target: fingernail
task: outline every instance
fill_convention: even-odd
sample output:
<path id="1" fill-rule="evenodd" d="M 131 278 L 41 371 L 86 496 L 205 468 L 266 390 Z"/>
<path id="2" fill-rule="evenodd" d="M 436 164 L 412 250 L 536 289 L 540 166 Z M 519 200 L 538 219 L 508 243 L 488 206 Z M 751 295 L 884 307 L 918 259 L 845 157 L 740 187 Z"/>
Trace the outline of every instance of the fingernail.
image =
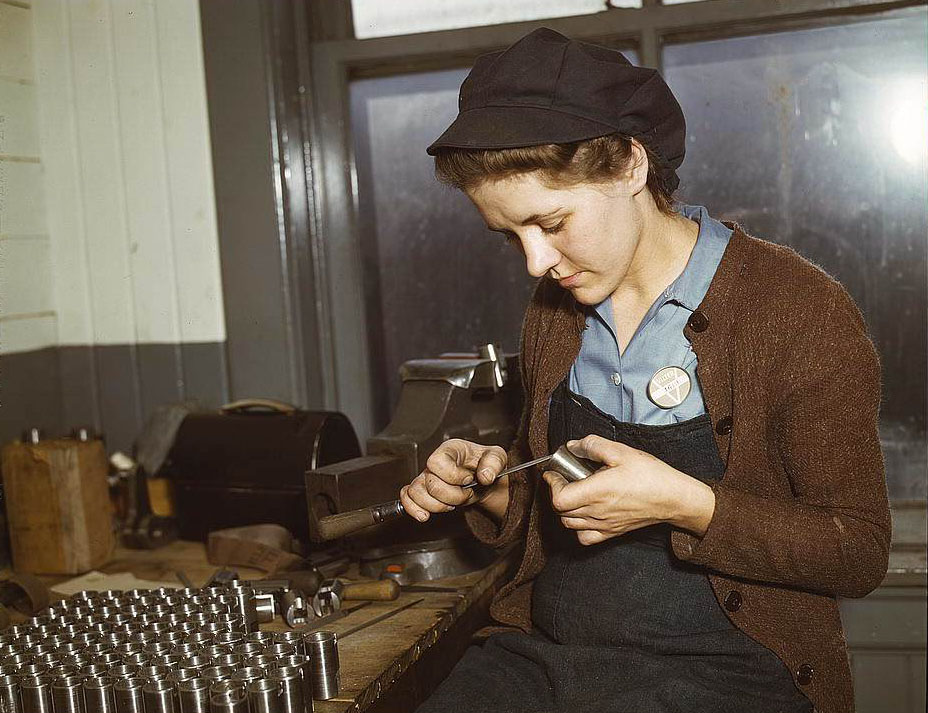
<path id="1" fill-rule="evenodd" d="M 488 468 L 484 468 L 479 471 L 478 476 L 483 476 L 485 479 L 493 477 L 493 471 Z"/>
<path id="2" fill-rule="evenodd" d="M 419 514 L 415 517 L 421 522 L 425 522 L 428 518 L 429 517 L 425 514 Z"/>
<path id="3" fill-rule="evenodd" d="M 470 484 L 474 480 L 473 476 L 469 475 L 468 475 L 463 479 L 462 484 L 465 485 Z"/>

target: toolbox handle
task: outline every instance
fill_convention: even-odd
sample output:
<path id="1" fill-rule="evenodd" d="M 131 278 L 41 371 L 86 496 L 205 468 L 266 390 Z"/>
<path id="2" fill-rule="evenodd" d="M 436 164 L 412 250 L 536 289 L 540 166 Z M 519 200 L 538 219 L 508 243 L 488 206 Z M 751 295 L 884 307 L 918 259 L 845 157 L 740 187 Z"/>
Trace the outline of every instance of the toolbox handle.
<path id="1" fill-rule="evenodd" d="M 251 398 L 238 400 L 224 405 L 220 407 L 220 411 L 224 413 L 232 413 L 249 411 L 254 410 L 268 410 L 280 413 L 289 414 L 297 410 L 295 406 L 290 404 L 272 399 L 258 398 Z"/>

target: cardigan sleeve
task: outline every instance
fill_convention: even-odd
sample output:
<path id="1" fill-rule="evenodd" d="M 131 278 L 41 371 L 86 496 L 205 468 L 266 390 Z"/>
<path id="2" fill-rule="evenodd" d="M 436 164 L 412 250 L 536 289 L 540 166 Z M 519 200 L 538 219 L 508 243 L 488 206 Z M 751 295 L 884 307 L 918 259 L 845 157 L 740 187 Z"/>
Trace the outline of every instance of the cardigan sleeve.
<path id="1" fill-rule="evenodd" d="M 524 470 L 509 477 L 508 507 L 503 517 L 499 523 L 478 506 L 468 508 L 465 512 L 465 521 L 476 538 L 490 547 L 504 547 L 524 536 L 534 495 L 534 479 L 530 479 Z M 540 279 L 523 321 L 520 339 L 520 371 L 524 397 L 519 427 L 514 441 L 508 452 L 508 467 L 513 467 L 531 458 L 528 442 L 528 424 L 532 410 L 531 395 L 533 391 L 532 376 L 538 329 L 537 307 L 544 293 L 545 281 Z"/>
<path id="2" fill-rule="evenodd" d="M 673 551 L 681 559 L 713 569 L 722 574 L 849 597 L 862 597 L 880 584 L 887 570 L 891 527 L 877 420 L 881 396 L 879 360 L 859 310 L 843 288 L 835 284 L 830 305 L 821 311 L 813 327 L 802 332 L 789 347 L 777 381 L 783 385 L 772 435 L 793 496 L 777 496 L 737 489 L 721 481 L 714 486 L 716 509 L 706 533 L 700 537 L 681 531 L 673 532 Z"/>

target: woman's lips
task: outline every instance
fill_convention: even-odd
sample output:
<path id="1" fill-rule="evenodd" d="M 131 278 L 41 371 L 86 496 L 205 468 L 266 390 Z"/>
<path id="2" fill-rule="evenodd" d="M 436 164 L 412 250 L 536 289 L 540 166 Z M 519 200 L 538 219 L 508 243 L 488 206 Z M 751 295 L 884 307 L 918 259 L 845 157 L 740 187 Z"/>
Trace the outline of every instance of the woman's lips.
<path id="1" fill-rule="evenodd" d="M 575 286 L 579 280 L 581 272 L 578 272 L 564 278 L 560 278 L 558 281 L 559 285 L 564 289 L 568 289 Z"/>

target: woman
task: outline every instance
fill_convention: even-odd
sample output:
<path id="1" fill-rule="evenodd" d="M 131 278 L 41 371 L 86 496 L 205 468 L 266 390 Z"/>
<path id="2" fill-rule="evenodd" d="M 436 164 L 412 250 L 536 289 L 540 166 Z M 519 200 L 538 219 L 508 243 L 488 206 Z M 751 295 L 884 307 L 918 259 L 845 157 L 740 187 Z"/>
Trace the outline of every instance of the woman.
<path id="1" fill-rule="evenodd" d="M 685 141 L 683 112 L 656 71 L 632 67 L 619 52 L 571 41 L 542 28 L 503 52 L 479 58 L 461 89 L 459 116 L 430 149 L 440 179 L 464 190 L 490 227 L 518 247 L 538 284 L 525 317 L 520 348 L 525 404 L 519 435 L 510 452 L 457 440 L 444 443 L 400 495 L 407 512 L 418 520 L 468 504 L 467 519 L 477 538 L 497 547 L 525 538 L 522 565 L 491 603 L 491 615 L 507 628 L 468 652 L 421 710 L 586 710 L 640 713 L 672 711 L 841 712 L 853 710 L 853 694 L 836 596 L 863 596 L 880 583 L 887 566 L 890 526 L 877 424 L 880 390 L 879 362 L 858 309 L 839 284 L 789 249 L 748 236 L 738 225 L 713 220 L 703 208 L 673 202 Z M 604 466 L 585 481 L 567 483 L 559 474 L 525 471 L 495 479 L 501 469 L 551 452 L 566 442 L 572 452 Z M 460 487 L 476 478 L 484 486 L 478 494 Z"/>

